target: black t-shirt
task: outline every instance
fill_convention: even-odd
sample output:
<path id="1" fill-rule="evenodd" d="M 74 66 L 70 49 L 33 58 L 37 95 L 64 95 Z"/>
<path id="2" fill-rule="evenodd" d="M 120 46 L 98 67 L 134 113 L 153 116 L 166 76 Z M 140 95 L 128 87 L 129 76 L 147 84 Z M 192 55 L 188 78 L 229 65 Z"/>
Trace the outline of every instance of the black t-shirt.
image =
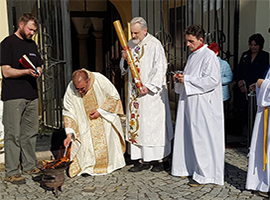
<path id="1" fill-rule="evenodd" d="M 25 69 L 19 60 L 25 53 L 27 56 L 36 67 L 40 67 L 43 63 L 43 62 L 38 52 L 37 47 L 34 41 L 30 39 L 31 40 L 23 40 L 19 38 L 14 34 L 7 37 L 1 42 L 0 49 L 1 56 L 0 57 L 0 65 L 8 65 L 16 69 Z M 1 97 L 3 101 L 15 99 L 28 99 L 28 100 L 37 98 L 38 96 L 36 78 L 29 75 L 25 75 L 27 76 L 23 76 L 16 78 L 5 78 L 3 75 L 2 86 L 2 95 Z"/>

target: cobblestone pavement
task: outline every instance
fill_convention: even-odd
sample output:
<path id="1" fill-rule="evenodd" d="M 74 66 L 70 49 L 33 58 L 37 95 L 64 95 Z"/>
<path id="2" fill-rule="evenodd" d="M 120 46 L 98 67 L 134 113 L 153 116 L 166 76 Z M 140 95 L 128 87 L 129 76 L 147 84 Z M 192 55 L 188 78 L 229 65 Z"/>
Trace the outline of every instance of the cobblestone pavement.
<path id="1" fill-rule="evenodd" d="M 217 186 L 210 184 L 200 187 L 191 187 L 187 185 L 189 179 L 185 179 L 178 177 L 174 177 L 166 172 L 155 173 L 148 170 L 135 173 L 128 172 L 128 169 L 133 165 L 128 165 L 121 169 L 110 174 L 102 176 L 86 177 L 79 176 L 71 179 L 66 176 L 66 179 L 62 187 L 62 192 L 58 192 L 58 199 L 72 199 L 76 200 L 78 199 L 119 200 L 136 200 L 134 199 L 142 200 L 149 199 L 153 200 L 186 199 L 198 199 L 207 200 L 211 199 L 215 200 L 224 199 L 228 200 L 239 199 L 265 199 L 254 194 L 250 191 L 245 190 L 245 184 L 247 168 L 246 148 L 235 148 L 233 149 L 226 149 L 225 180 L 224 186 Z M 26 184 L 19 186 L 4 182 L 4 173 L 3 170 L 0 174 L 0 199 L 14 199 L 18 200 L 29 199 L 57 199 L 51 189 L 45 193 L 45 189 L 40 183 L 41 176 L 33 177 L 29 175 L 22 175 L 27 179 Z"/>

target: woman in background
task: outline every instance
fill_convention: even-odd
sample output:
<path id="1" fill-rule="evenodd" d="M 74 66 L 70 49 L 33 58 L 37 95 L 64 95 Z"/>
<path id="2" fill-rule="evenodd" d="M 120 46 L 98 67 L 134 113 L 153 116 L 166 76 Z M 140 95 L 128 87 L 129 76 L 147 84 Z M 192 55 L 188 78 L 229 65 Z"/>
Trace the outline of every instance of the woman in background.
<path id="1" fill-rule="evenodd" d="M 259 79 L 263 78 L 266 70 L 269 64 L 269 53 L 264 51 L 263 52 L 264 43 L 264 39 L 261 34 L 257 33 L 250 36 L 248 42 L 249 46 L 249 50 L 245 51 L 242 55 L 239 63 L 235 70 L 235 81 L 236 83 L 234 87 L 234 110 L 237 114 L 237 118 L 241 120 L 238 124 L 242 126 L 241 128 L 242 134 L 246 135 L 247 128 L 248 114 L 248 104 L 247 97 L 249 90 L 249 86 L 255 83 Z"/>

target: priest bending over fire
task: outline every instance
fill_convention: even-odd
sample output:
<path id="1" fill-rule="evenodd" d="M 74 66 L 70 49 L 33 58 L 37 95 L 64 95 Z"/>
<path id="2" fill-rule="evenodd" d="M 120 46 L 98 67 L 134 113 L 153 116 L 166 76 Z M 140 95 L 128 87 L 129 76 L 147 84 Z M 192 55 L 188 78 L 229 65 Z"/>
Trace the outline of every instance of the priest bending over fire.
<path id="1" fill-rule="evenodd" d="M 64 146 L 69 146 L 71 142 L 71 158 L 72 162 L 69 169 L 70 178 L 79 175 L 86 176 L 91 175 L 106 174 L 125 166 L 124 154 L 125 150 L 125 146 L 124 137 L 119 115 L 123 114 L 123 109 L 121 100 L 117 91 L 111 82 L 104 76 L 99 73 L 88 71 L 84 69 L 81 69 L 74 72 L 72 76 L 72 80 L 67 87 L 63 102 L 63 115 L 65 126 L 65 130 L 67 135 L 64 141 Z"/>

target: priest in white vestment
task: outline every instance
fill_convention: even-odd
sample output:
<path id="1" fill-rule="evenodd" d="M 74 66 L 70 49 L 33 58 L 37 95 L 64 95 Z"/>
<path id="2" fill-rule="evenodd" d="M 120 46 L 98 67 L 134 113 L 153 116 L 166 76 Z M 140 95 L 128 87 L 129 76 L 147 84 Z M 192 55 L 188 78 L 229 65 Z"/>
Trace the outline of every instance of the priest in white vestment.
<path id="1" fill-rule="evenodd" d="M 192 186 L 200 186 L 207 183 L 211 183 L 220 185 L 224 185 L 224 158 L 225 154 L 224 133 L 224 124 L 223 107 L 222 90 L 219 60 L 212 50 L 210 50 L 204 42 L 204 29 L 199 25 L 192 25 L 186 29 L 185 34 L 187 45 L 192 52 L 188 58 L 187 63 L 182 74 L 176 76 L 174 81 L 180 81 L 175 83 L 175 92 L 179 94 L 178 109 L 177 114 L 173 154 L 172 169 L 171 175 L 186 177 L 193 176 L 188 185 Z"/>
<path id="2" fill-rule="evenodd" d="M 72 162 L 69 169 L 69 174 L 72 178 L 76 175 L 97 175 L 110 173 L 125 166 L 124 154 L 125 150 L 125 140 L 119 115 L 123 114 L 122 102 L 116 89 L 110 81 L 106 77 L 99 73 L 91 72 L 84 69 L 81 69 L 74 72 L 72 76 L 72 80 L 67 87 L 63 102 L 63 115 L 67 137 L 64 141 L 64 145 L 67 147 L 71 141 L 71 158 Z"/>
<path id="3" fill-rule="evenodd" d="M 128 43 L 136 66 L 138 70 L 143 86 L 141 93 L 138 93 L 129 68 L 125 68 L 126 51 L 122 50 L 122 59 L 120 65 L 123 75 L 128 71 L 128 99 L 126 113 L 127 126 L 126 127 L 126 139 L 129 143 L 129 151 L 132 160 L 139 160 L 133 167 L 128 170 L 131 172 L 135 172 L 150 169 L 153 164 L 151 171 L 156 172 L 163 171 L 164 169 L 163 164 L 164 158 L 171 153 L 171 141 L 173 137 L 173 131 L 168 97 L 166 83 L 167 61 L 163 47 L 159 40 L 147 32 L 147 22 L 141 17 L 134 17 L 130 23 L 130 27 L 132 39 Z"/>
<path id="4" fill-rule="evenodd" d="M 267 198 L 268 194 L 266 193 L 270 192 L 270 131 L 270 118 L 269 114 L 270 102 L 270 75 L 269 70 L 265 78 L 266 79 L 258 79 L 256 86 L 257 106 L 257 112 L 253 130 L 251 143 L 249 155 L 249 161 L 247 177 L 246 185 L 246 189 L 258 191 L 259 194 Z"/>

